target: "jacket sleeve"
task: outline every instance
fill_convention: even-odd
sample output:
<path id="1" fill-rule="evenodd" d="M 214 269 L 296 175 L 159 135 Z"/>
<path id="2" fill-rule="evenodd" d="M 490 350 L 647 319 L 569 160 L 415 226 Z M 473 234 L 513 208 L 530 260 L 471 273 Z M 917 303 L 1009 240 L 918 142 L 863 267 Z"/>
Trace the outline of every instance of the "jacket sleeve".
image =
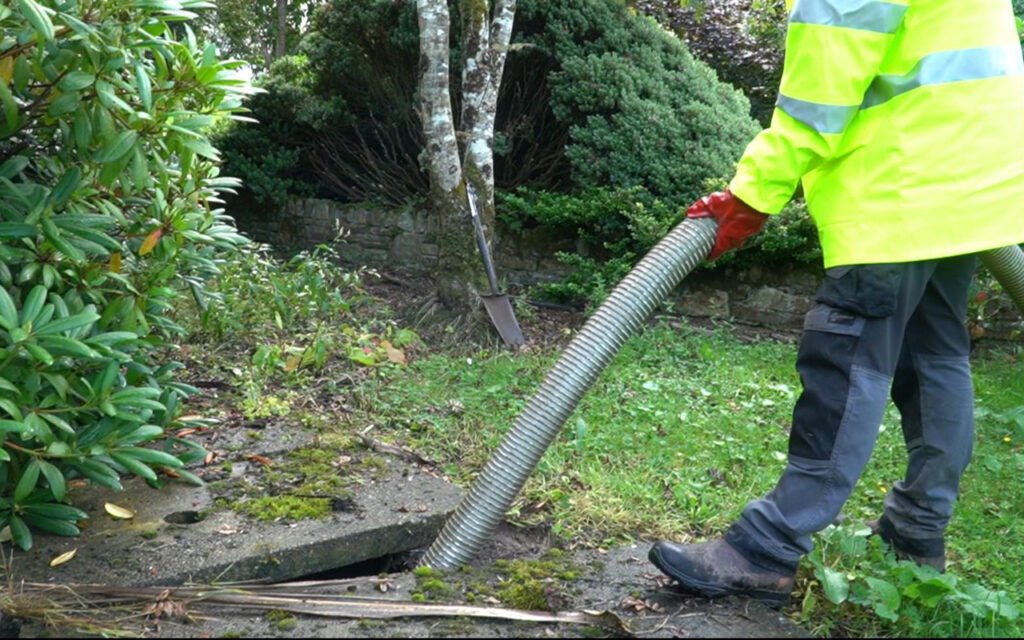
<path id="1" fill-rule="evenodd" d="M 748 146 L 737 167 L 737 172 L 730 184 L 730 190 L 750 206 L 765 213 L 778 213 L 791 198 L 802 176 L 835 154 L 845 132 L 860 108 L 866 91 L 875 77 L 912 0 L 795 0 L 788 19 L 783 75 L 770 127 L 759 134 Z"/>

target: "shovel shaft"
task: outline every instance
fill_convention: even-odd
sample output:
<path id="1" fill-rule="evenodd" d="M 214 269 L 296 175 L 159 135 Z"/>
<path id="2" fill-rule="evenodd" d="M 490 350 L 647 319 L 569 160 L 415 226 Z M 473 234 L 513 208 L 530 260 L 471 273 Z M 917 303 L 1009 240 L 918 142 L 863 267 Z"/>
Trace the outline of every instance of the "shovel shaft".
<path id="1" fill-rule="evenodd" d="M 483 228 L 481 223 L 476 205 L 475 195 L 469 182 L 467 180 L 466 185 L 469 206 L 476 235 L 477 242 L 491 290 L 491 294 L 495 296 L 499 295 L 496 276 L 489 252 Z"/>

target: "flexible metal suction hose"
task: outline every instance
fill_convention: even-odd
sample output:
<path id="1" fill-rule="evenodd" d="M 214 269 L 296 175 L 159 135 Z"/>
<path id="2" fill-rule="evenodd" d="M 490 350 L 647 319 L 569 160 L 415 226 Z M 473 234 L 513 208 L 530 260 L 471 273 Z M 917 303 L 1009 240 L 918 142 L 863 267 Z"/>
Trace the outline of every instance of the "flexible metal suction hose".
<path id="1" fill-rule="evenodd" d="M 470 561 L 501 521 L 525 482 L 584 394 L 626 341 L 676 285 L 710 253 L 718 226 L 712 218 L 686 220 L 678 225 L 642 259 L 618 285 L 576 336 L 517 419 L 473 486 L 422 559 L 421 564 L 437 569 L 452 569 Z"/>
<path id="2" fill-rule="evenodd" d="M 493 532 L 547 449 L 586 391 L 610 362 L 627 339 L 634 333 L 662 299 L 710 252 L 718 228 L 714 219 L 684 220 L 676 227 L 626 276 L 575 337 L 525 408 L 443 530 L 421 560 L 422 565 L 441 570 L 453 569 L 470 561 Z M 1024 314 L 1024 253 L 1016 244 L 981 254 L 981 259 Z"/>
<path id="3" fill-rule="evenodd" d="M 993 274 L 1020 311 L 1024 315 L 1024 252 L 1018 245 L 1011 245 L 1006 247 L 985 252 L 980 255 L 981 261 Z"/>

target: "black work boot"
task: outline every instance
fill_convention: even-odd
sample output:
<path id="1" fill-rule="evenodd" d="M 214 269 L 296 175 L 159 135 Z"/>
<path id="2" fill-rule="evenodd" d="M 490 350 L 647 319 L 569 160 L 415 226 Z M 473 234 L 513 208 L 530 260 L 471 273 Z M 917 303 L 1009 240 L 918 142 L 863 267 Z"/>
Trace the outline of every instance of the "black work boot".
<path id="1" fill-rule="evenodd" d="M 946 561 L 943 538 L 919 539 L 908 538 L 899 534 L 884 514 L 880 519 L 866 522 L 871 531 L 871 535 L 879 536 L 883 541 L 887 543 L 899 559 L 912 561 L 921 566 L 931 566 L 941 573 L 945 572 Z"/>
<path id="2" fill-rule="evenodd" d="M 795 573 L 782 573 L 762 567 L 749 561 L 722 538 L 708 542 L 682 545 L 664 541 L 654 544 L 649 553 L 649 560 L 664 573 L 679 582 L 681 586 L 709 598 L 731 595 L 737 595 L 755 598 L 777 609 L 787 603 L 794 585 Z"/>

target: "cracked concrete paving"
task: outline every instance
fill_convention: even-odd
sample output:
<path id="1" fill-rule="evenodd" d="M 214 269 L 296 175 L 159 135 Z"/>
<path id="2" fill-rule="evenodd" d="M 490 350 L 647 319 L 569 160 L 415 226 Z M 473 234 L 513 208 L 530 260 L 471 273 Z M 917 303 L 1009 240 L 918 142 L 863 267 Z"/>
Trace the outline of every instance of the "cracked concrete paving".
<path id="1" fill-rule="evenodd" d="M 30 553 L 15 551 L 10 569 L 13 580 L 56 584 L 93 583 L 122 586 L 177 585 L 215 581 L 287 581 L 428 546 L 457 505 L 462 491 L 420 466 L 382 454 L 383 465 L 352 485 L 352 498 L 325 519 L 293 522 L 259 522 L 216 502 L 215 483 L 200 487 L 174 483 L 156 491 L 137 478 L 126 481 L 124 493 L 95 487 L 74 490 L 73 502 L 93 516 L 79 538 L 37 535 Z M 805 637 L 810 635 L 782 615 L 757 602 L 734 598 L 710 601 L 674 591 L 646 559 L 646 543 L 602 551 L 590 549 L 563 553 L 572 570 L 573 580 L 541 579 L 546 605 L 553 609 L 611 611 L 626 625 L 615 632 L 603 627 L 463 618 L 338 619 L 303 615 L 292 616 L 211 605 L 192 605 L 193 621 L 137 618 L 130 633 L 160 637 L 609 637 L 628 631 L 647 637 Z M 515 581 L 509 562 L 543 562 L 555 542 L 546 531 L 503 526 L 469 568 L 442 578 L 452 586 L 430 601 L 478 605 L 528 608 L 516 604 L 506 588 Z M 307 595 L 330 593 L 407 602 L 415 598 L 424 599 L 424 580 L 406 571 L 300 588 Z M 236 455 L 229 476 L 237 480 L 258 477 L 262 465 Z M 51 630 L 36 622 L 25 622 L 21 637 L 62 636 L 67 630 Z M 114 520 L 103 511 L 108 500 L 136 513 L 131 520 Z M 307 437 L 280 446 L 275 442 L 271 456 L 286 456 L 289 448 L 309 445 Z M 56 567 L 48 566 L 52 557 L 77 548 L 75 559 Z M 384 564 L 368 562 L 366 572 L 376 574 Z"/>

